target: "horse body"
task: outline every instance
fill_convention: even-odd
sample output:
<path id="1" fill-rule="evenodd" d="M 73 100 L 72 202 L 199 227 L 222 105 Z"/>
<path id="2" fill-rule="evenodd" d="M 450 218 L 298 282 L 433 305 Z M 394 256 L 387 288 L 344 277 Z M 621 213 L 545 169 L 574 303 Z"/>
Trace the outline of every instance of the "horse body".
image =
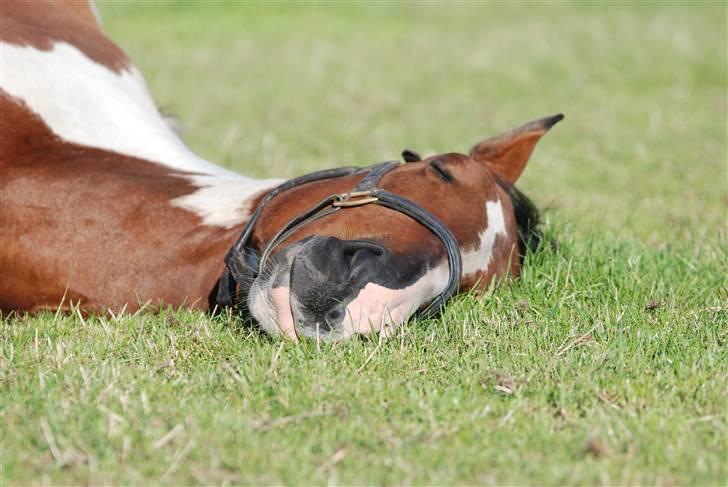
<path id="1" fill-rule="evenodd" d="M 148 301 L 207 309 L 209 296 L 223 267 L 222 258 L 244 224 L 257 195 L 279 181 L 247 179 L 197 157 L 181 142 L 156 109 L 143 80 L 126 56 L 101 33 L 92 11 L 79 2 L 2 2 L 0 98 L 2 118 L 0 133 L 0 221 L 3 227 L 0 236 L 0 306 L 4 311 L 67 307 L 73 301 L 89 312 L 134 310 Z"/>
<path id="2" fill-rule="evenodd" d="M 224 257 L 264 195 L 281 181 L 252 179 L 228 171 L 193 154 L 172 131 L 154 105 L 143 79 L 122 51 L 104 36 L 92 7 L 79 1 L 25 2 L 3 0 L 1 8 L 0 125 L 0 310 L 31 311 L 78 305 L 83 312 L 132 311 L 149 302 L 209 310 L 215 306 Z M 443 244 L 432 232 L 406 215 L 381 206 L 359 206 L 334 213 L 298 229 L 277 246 L 265 268 L 253 273 L 244 259 L 236 263 L 237 294 L 261 327 L 272 334 L 299 335 L 338 339 L 378 330 L 389 332 L 445 289 L 450 269 Z M 456 240 L 462 263 L 460 290 L 485 288 L 495 277 L 518 276 L 530 217 L 513 186 L 541 136 L 563 117 L 559 115 L 538 120 L 475 145 L 469 154 L 442 154 L 397 167 L 382 177 L 379 186 L 414 203 L 447 227 Z M 295 187 L 277 196 L 263 209 L 250 237 L 250 258 L 254 258 L 286 223 L 329 195 L 351 191 L 364 176 L 353 174 Z"/>

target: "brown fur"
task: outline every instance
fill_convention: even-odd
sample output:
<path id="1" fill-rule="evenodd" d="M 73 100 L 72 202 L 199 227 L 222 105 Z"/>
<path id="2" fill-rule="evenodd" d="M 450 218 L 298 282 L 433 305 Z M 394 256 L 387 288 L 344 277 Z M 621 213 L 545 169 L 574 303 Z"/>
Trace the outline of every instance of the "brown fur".
<path id="1" fill-rule="evenodd" d="M 0 180 L 0 220 L 0 267 L 4 276 L 0 281 L 0 310 L 32 310 L 57 307 L 63 299 L 81 301 L 84 311 L 133 310 L 148 301 L 206 309 L 208 296 L 223 269 L 222 258 L 242 228 L 225 229 L 203 226 L 197 216 L 170 205 L 170 200 L 196 190 L 182 176 L 154 163 L 98 149 L 67 143 L 57 138 L 42 121 L 19 102 L 2 92 L 0 96 L 0 111 L 3 115 L 0 133 L 0 166 L 3 176 Z"/>
<path id="2" fill-rule="evenodd" d="M 465 250 L 476 248 L 480 244 L 479 235 L 488 225 L 485 202 L 498 199 L 502 202 L 506 223 L 507 237 L 498 236 L 494 249 L 494 255 L 489 268 L 463 280 L 461 290 L 487 286 L 493 277 L 505 275 L 509 270 L 514 277 L 521 271 L 517 255 L 517 228 L 508 197 L 497 185 L 489 168 L 464 155 L 452 153 L 436 156 L 454 176 L 451 182 L 442 181 L 428 166 L 433 157 L 420 162 L 403 165 L 385 176 L 379 186 L 393 193 L 405 196 L 432 213 L 447 225 Z M 309 224 L 290 237 L 288 244 L 312 235 L 333 236 L 343 239 L 372 239 L 383 244 L 393 253 L 419 255 L 425 258 L 445 258 L 445 251 L 439 239 L 423 226 L 401 213 L 374 204 L 345 210 Z M 352 176 L 333 181 L 319 182 L 296 188 L 275 198 L 264 211 L 253 235 L 253 243 L 260 248 L 288 221 L 328 195 L 346 192 L 355 186 L 361 176 Z"/>
<path id="3" fill-rule="evenodd" d="M 495 172 L 499 174 L 511 183 L 515 183 L 523 171 L 538 141 L 551 127 L 563 119 L 563 115 L 560 114 L 531 122 L 503 133 L 499 135 L 485 140 L 476 145 L 471 149 L 470 154 L 474 159 L 487 165 Z"/>
<path id="4" fill-rule="evenodd" d="M 88 25 L 100 31 L 102 30 L 102 26 L 99 24 L 99 20 L 94 11 L 93 0 L 54 0 L 54 3 L 61 6 L 71 12 Z"/>
<path id="5" fill-rule="evenodd" d="M 29 45 L 41 50 L 51 50 L 54 42 L 62 41 L 76 47 L 91 59 L 117 72 L 129 67 L 129 61 L 124 52 L 120 49 L 103 34 L 88 3 L 80 1 L 34 0 L 1 0 L 0 5 L 0 17 L 2 24 L 0 31 L 0 40 L 19 45 Z"/>
<path id="6" fill-rule="evenodd" d="M 223 257 L 240 232 L 242 225 L 228 229 L 203 225 L 198 216 L 170 204 L 172 200 L 196 190 L 181 173 L 152 162 L 104 150 L 72 144 L 58 138 L 23 102 L 0 90 L 0 225 L 0 311 L 33 311 L 78 302 L 84 312 L 133 311 L 148 302 L 207 309 L 208 299 L 223 269 Z M 402 166 L 384 177 L 380 186 L 408 198 L 433 213 L 449 227 L 465 250 L 479 244 L 478 236 L 488 225 L 485 202 L 500 199 L 506 219 L 507 237 L 497 237 L 490 267 L 463 280 L 461 289 L 487 285 L 493 277 L 520 274 L 519 260 L 514 256 L 517 243 L 516 224 L 508 197 L 493 179 L 496 172 L 512 182 L 520 175 L 539 137 L 553 124 L 546 118 L 477 145 L 469 155 L 449 154 L 436 156 L 454 177 L 445 182 L 430 168 L 430 159 Z M 103 35 L 86 3 L 1 0 L 2 40 L 49 50 L 55 40 L 71 43 L 93 60 L 119 72 L 130 65 L 125 54 Z M 386 245 L 392 252 L 418 255 L 424 258 L 444 257 L 443 245 L 428 230 L 401 214 L 372 204 L 343 211 L 306 226 L 290 239 L 289 243 L 313 234 L 333 236 L 343 239 L 374 239 Z M 260 247 L 289 219 L 332 193 L 345 192 L 354 187 L 359 177 L 347 177 L 298 187 L 276 198 L 265 210 L 254 233 L 252 242 Z"/>

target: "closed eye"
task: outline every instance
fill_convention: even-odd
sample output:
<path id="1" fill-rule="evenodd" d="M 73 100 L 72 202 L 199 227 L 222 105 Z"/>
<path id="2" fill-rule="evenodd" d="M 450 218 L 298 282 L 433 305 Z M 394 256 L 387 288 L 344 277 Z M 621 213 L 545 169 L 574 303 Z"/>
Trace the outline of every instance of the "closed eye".
<path id="1" fill-rule="evenodd" d="M 436 159 L 430 162 L 430 167 L 436 175 L 446 182 L 452 182 L 454 178 L 450 172 L 447 169 L 442 161 Z"/>

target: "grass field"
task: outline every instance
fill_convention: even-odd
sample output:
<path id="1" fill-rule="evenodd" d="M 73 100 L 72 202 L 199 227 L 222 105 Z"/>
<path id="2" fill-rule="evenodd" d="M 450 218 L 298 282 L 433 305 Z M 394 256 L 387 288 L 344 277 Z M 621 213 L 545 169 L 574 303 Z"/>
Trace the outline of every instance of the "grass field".
<path id="1" fill-rule="evenodd" d="M 0 354 L 1 484 L 144 483 L 596 484 L 725 485 L 728 480 L 728 251 L 726 225 L 728 198 L 726 3 L 680 5 L 478 4 L 412 4 L 340 5 L 137 3 L 100 3 L 106 29 L 143 71 L 159 104 L 181 119 L 187 143 L 204 157 L 250 175 L 289 176 L 324 167 L 368 163 L 395 157 L 405 145 L 425 153 L 465 150 L 480 139 L 533 118 L 564 111 L 566 119 L 544 138 L 519 184 L 545 211 L 546 228 L 560 246 L 531 255 L 523 279 L 484 295 L 457 298 L 440 319 L 408 323 L 394 339 L 357 339 L 341 344 L 291 343 L 263 336 L 232 321 L 183 311 L 110 318 L 52 315 L 3 318 Z"/>

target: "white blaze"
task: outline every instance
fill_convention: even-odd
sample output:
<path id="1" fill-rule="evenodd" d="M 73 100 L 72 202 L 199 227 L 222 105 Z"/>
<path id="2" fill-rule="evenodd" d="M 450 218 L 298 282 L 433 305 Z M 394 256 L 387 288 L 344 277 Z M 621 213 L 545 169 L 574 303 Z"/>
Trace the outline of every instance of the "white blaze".
<path id="1" fill-rule="evenodd" d="M 497 236 L 501 235 L 505 237 L 507 235 L 503 210 L 500 200 L 486 202 L 486 211 L 488 220 L 488 224 L 479 237 L 479 246 L 472 250 L 462 252 L 463 277 L 469 276 L 480 270 L 487 271 L 493 256 L 493 250 Z"/>

